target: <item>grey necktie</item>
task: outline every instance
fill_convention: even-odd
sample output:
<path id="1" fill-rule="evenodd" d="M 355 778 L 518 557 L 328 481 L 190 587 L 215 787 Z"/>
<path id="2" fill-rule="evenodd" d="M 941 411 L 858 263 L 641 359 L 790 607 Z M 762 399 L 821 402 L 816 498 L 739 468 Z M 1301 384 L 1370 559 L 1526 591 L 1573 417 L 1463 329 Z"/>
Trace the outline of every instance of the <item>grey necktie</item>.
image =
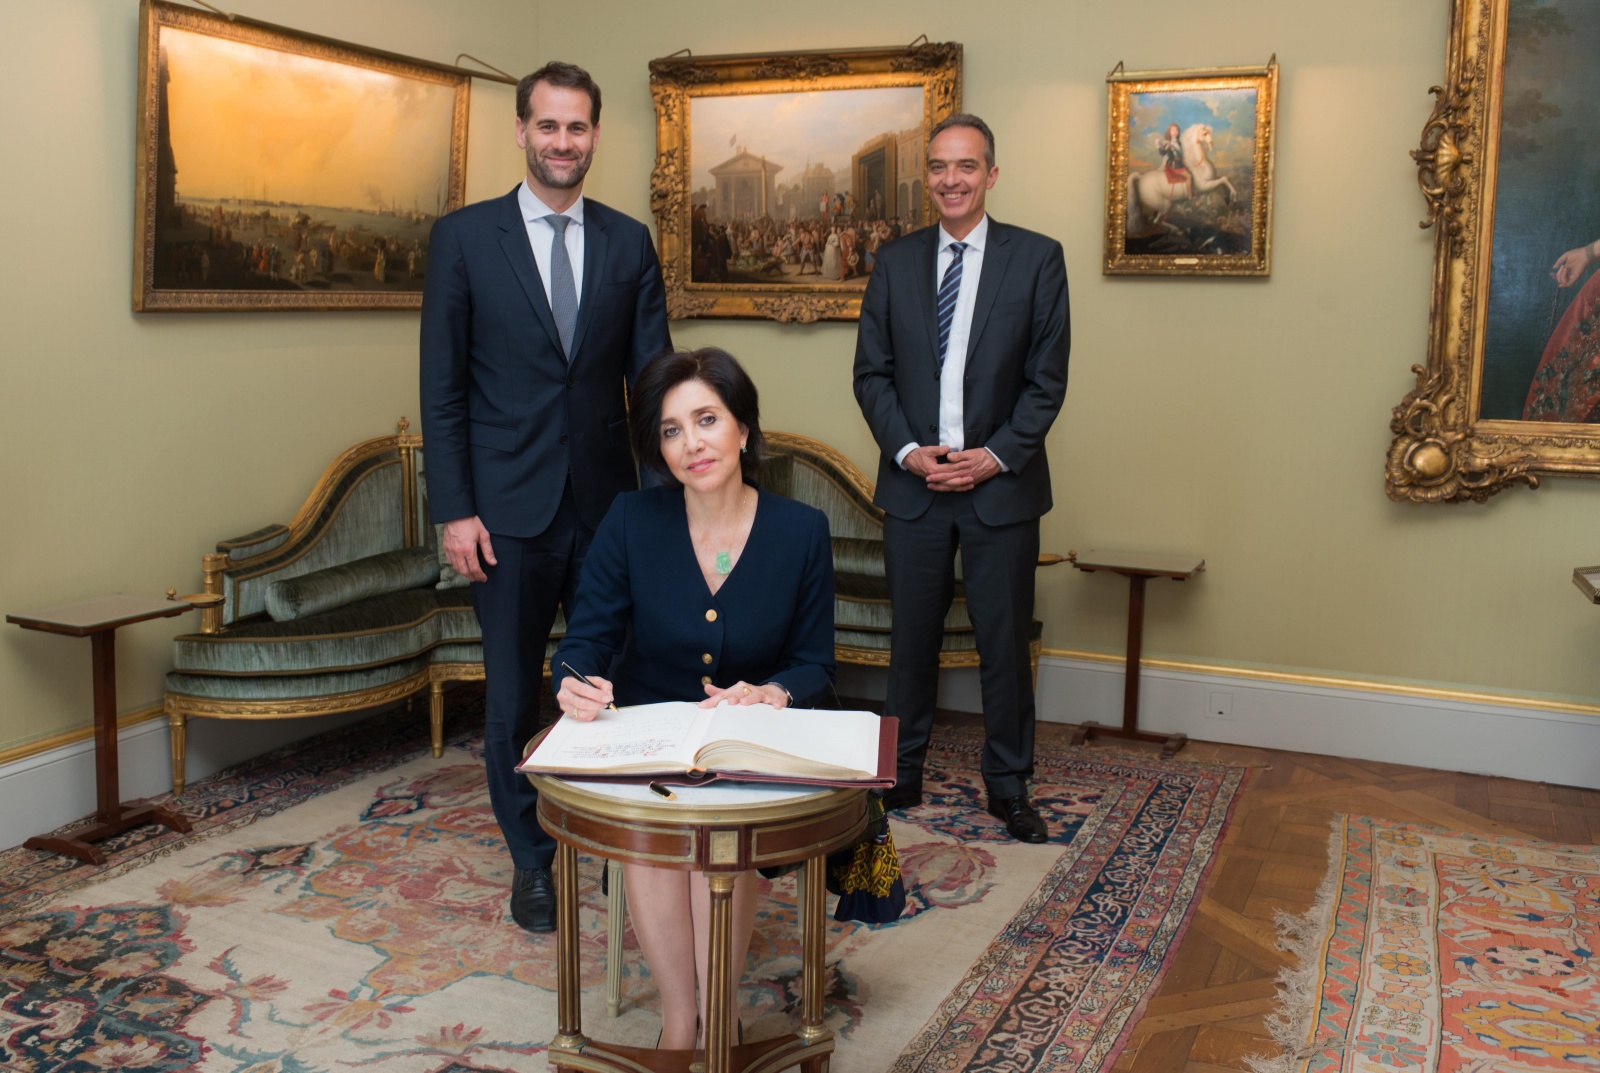
<path id="1" fill-rule="evenodd" d="M 571 361 L 573 339 L 577 318 L 578 304 L 573 270 L 565 241 L 566 227 L 572 222 L 569 216 L 553 214 L 545 217 L 554 230 L 550 259 L 550 304 L 564 354 Z"/>

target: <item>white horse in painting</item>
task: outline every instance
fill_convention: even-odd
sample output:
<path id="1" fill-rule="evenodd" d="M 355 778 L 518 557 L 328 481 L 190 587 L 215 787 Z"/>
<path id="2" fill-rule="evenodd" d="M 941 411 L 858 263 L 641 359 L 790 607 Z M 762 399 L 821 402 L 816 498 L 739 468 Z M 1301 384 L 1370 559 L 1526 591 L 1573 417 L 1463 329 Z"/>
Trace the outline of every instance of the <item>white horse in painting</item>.
<path id="1" fill-rule="evenodd" d="M 1235 188 L 1218 170 L 1210 158 L 1213 147 L 1213 130 L 1208 124 L 1193 124 L 1181 132 L 1179 141 L 1183 162 L 1189 173 L 1187 181 L 1174 183 L 1168 177 L 1164 167 L 1141 173 L 1130 173 L 1128 180 L 1127 229 L 1129 234 L 1143 233 L 1159 223 L 1171 229 L 1171 224 L 1164 224 L 1164 217 L 1176 202 L 1196 199 L 1220 188 L 1229 204 L 1238 197 Z"/>

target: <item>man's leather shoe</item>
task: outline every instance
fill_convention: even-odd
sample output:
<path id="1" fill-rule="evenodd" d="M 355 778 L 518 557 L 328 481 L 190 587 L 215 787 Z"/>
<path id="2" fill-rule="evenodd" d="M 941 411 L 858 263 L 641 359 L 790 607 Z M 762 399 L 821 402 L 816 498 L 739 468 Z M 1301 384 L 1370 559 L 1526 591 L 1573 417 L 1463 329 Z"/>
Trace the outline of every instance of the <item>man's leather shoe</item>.
<path id="1" fill-rule="evenodd" d="M 1038 844 L 1047 842 L 1049 836 L 1047 826 L 1038 811 L 1030 803 L 1024 794 L 1007 798 L 988 797 L 987 812 L 1004 822 L 1008 834 L 1016 840 L 1027 843 Z"/>
<path id="2" fill-rule="evenodd" d="M 525 930 L 532 932 L 550 932 L 556 929 L 556 899 L 551 868 L 546 867 L 533 869 L 515 869 L 510 902 L 513 920 Z"/>
<path id="3" fill-rule="evenodd" d="M 920 787 L 908 786 L 895 786 L 885 791 L 883 797 L 883 806 L 886 811 L 893 811 L 922 805 L 923 797 Z"/>

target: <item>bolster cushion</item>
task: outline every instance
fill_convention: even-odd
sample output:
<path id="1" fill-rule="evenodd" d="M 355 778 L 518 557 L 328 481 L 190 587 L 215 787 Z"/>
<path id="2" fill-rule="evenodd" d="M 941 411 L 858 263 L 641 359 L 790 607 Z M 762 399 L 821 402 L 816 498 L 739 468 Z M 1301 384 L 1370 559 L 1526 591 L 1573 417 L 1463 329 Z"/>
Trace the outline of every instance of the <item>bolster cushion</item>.
<path id="1" fill-rule="evenodd" d="M 270 584 L 265 595 L 265 608 L 272 619 L 279 622 L 291 621 L 373 597 L 434 584 L 439 578 L 438 559 L 433 549 L 422 547 L 381 553 Z"/>

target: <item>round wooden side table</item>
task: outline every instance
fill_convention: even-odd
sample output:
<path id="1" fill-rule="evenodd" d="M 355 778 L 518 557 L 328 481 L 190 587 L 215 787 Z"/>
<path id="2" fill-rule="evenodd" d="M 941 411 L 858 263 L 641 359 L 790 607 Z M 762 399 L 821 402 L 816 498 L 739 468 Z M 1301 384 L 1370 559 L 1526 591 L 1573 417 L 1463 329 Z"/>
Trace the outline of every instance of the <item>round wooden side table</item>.
<path id="1" fill-rule="evenodd" d="M 823 1020 L 825 857 L 857 841 L 868 822 L 865 789 L 775 787 L 766 796 L 756 789 L 722 795 L 688 791 L 673 802 L 654 797 L 642 787 L 579 782 L 529 774 L 539 793 L 538 816 L 558 845 L 554 871 L 557 905 L 558 1033 L 549 1045 L 548 1060 L 555 1069 L 620 1073 L 767 1073 L 799 1064 L 805 1073 L 827 1073 L 835 1039 Z M 658 1050 L 605 1043 L 585 1036 L 581 1024 L 578 954 L 577 859 L 580 850 L 611 860 L 706 873 L 710 890 L 709 1025 L 705 1051 Z M 802 990 L 801 1015 L 796 1031 L 778 1038 L 734 1046 L 727 1029 L 740 967 L 731 965 L 732 893 L 737 875 L 749 869 L 805 862 L 801 873 Z"/>

